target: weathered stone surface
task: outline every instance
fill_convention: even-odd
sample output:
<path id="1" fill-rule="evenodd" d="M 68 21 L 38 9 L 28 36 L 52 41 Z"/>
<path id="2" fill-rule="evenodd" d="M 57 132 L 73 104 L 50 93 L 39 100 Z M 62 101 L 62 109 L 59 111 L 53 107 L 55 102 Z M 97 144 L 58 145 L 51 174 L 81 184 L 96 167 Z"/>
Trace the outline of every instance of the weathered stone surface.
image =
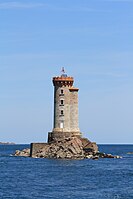
<path id="1" fill-rule="evenodd" d="M 30 156 L 32 157 L 36 157 L 36 154 L 40 152 L 41 150 L 42 152 L 42 148 L 44 152 L 45 151 L 44 148 L 45 150 L 48 146 L 48 143 L 31 143 L 30 150 Z"/>
<path id="2" fill-rule="evenodd" d="M 92 142 L 86 138 L 80 138 L 81 141 L 83 145 L 83 150 L 84 150 L 86 155 L 94 154 L 98 152 L 98 147 L 96 143 L 94 142 Z"/>
<path id="3" fill-rule="evenodd" d="M 23 151 L 17 150 L 16 149 L 15 156 L 20 156 L 29 157 L 30 155 L 30 149 L 28 148 L 26 149 L 21 150 Z"/>
<path id="4" fill-rule="evenodd" d="M 73 159 L 81 159 L 86 158 L 87 155 L 91 155 L 96 153 L 97 151 L 95 150 L 99 148 L 97 146 L 97 148 L 87 139 L 83 141 L 81 138 L 75 137 L 68 137 L 70 138 L 65 138 L 56 140 L 55 142 L 47 143 L 33 143 L 31 146 L 31 153 L 29 149 L 25 149 L 21 151 L 18 151 L 18 149 L 15 153 L 15 156 L 28 156 L 42 158 L 50 158 Z M 84 150 L 85 146 L 88 150 L 87 152 Z M 90 149 L 88 148 L 89 146 L 90 148 Z"/>
<path id="5" fill-rule="evenodd" d="M 117 155 L 107 154 L 98 152 L 92 157 L 97 157 L 98 155 L 98 158 L 115 158 L 118 159 L 123 157 Z"/>
<path id="6" fill-rule="evenodd" d="M 82 143 L 77 137 L 70 137 L 72 138 L 61 139 L 55 142 L 49 144 L 48 148 L 44 151 L 46 152 L 44 154 L 42 151 L 41 155 L 43 153 L 43 157 L 46 158 L 57 158 L 66 159 L 64 158 L 71 159 L 83 159 L 84 157 L 84 153 Z"/>
<path id="7" fill-rule="evenodd" d="M 83 159 L 85 158 L 90 159 L 97 160 L 100 158 L 121 158 L 120 156 L 116 156 L 109 154 L 102 153 L 98 152 L 98 146 L 94 143 L 90 142 L 88 139 L 84 138 L 72 137 L 68 137 L 70 138 L 60 139 L 56 140 L 56 142 L 48 143 L 36 143 L 30 146 L 34 147 L 32 149 L 33 154 L 31 154 L 30 149 L 25 149 L 21 151 L 17 150 L 15 153 L 15 156 L 23 156 L 28 157 L 30 156 L 36 158 L 47 158 L 66 159 Z"/>

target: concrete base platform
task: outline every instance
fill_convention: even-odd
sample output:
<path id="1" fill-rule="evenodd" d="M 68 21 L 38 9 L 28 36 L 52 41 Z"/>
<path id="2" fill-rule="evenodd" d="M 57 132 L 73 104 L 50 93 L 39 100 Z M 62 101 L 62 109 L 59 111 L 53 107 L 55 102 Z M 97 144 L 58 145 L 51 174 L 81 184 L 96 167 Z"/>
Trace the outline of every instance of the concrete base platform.
<path id="1" fill-rule="evenodd" d="M 30 157 L 36 157 L 37 152 L 43 148 L 44 150 L 48 145 L 48 143 L 31 143 L 30 146 Z"/>
<path id="2" fill-rule="evenodd" d="M 79 139 L 82 135 L 82 133 L 80 132 L 49 132 L 48 135 L 48 143 L 55 142 L 58 140 L 67 138 L 72 137 L 79 137 Z"/>

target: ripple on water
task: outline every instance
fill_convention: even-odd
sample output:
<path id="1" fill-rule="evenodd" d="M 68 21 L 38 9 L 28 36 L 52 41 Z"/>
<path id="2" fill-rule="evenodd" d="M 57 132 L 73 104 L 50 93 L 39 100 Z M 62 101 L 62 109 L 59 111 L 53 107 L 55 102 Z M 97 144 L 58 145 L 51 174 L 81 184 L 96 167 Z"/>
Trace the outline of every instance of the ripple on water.
<path id="1" fill-rule="evenodd" d="M 16 146 L 12 148 L 11 146 L 5 149 L 1 152 L 2 156 L 0 156 L 0 198 L 5 199 L 9 198 L 18 199 L 44 199 L 44 198 L 48 199 L 52 198 L 53 199 L 63 199 L 61 198 L 68 199 L 107 199 L 133 199 L 133 158 L 126 153 L 127 150 L 130 151 L 132 147 L 124 146 L 122 147 L 116 146 L 116 152 L 115 150 L 115 146 L 113 146 L 114 155 L 118 153 L 117 152 L 125 154 L 123 159 L 101 159 L 97 161 L 89 160 L 62 160 L 42 159 L 38 159 L 19 157 L 9 156 L 16 150 Z M 102 146 L 103 150 L 108 151 L 112 150 L 107 146 Z M 17 146 L 17 149 L 23 148 L 21 147 Z M 24 148 L 28 148 L 25 145 Z"/>

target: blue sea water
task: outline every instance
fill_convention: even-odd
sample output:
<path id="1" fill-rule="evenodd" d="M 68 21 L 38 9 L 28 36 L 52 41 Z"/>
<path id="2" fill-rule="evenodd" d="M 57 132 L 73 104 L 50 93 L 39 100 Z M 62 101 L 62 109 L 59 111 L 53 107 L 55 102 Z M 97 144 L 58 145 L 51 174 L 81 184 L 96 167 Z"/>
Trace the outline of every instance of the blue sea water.
<path id="1" fill-rule="evenodd" d="M 21 149 L 29 147 L 28 145 L 0 145 L 0 199 L 133 199 L 133 155 L 126 153 L 129 152 L 133 152 L 133 145 L 99 145 L 99 150 L 103 152 L 124 156 L 122 159 L 107 159 L 91 160 L 87 159 L 83 160 L 66 160 L 44 159 L 38 159 L 21 157 L 17 157 L 11 156 L 15 151 L 17 149 Z"/>

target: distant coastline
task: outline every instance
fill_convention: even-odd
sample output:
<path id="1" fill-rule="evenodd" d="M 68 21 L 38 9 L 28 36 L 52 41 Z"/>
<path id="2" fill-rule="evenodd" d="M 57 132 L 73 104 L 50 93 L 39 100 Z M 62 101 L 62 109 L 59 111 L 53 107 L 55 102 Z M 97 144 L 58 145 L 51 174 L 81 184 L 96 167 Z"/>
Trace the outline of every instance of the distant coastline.
<path id="1" fill-rule="evenodd" d="M 15 143 L 13 142 L 0 142 L 0 145 L 15 145 Z"/>

